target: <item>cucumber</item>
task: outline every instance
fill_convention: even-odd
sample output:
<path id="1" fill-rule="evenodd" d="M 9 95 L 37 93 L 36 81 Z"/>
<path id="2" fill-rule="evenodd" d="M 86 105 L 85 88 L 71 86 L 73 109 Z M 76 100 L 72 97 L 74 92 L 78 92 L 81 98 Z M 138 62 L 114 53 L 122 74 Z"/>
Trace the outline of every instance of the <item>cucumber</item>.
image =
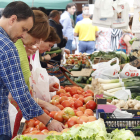
<path id="1" fill-rule="evenodd" d="M 57 50 L 44 53 L 46 54 L 52 54 L 57 53 L 55 54 L 59 54 L 63 51 L 61 49 Z"/>
<path id="2" fill-rule="evenodd" d="M 53 51 L 61 49 L 58 47 L 53 47 L 53 49 L 52 47 L 50 51 Z"/>
<path id="3" fill-rule="evenodd" d="M 82 76 L 79 76 L 76 81 L 76 82 L 81 83 L 81 82 L 83 78 Z"/>

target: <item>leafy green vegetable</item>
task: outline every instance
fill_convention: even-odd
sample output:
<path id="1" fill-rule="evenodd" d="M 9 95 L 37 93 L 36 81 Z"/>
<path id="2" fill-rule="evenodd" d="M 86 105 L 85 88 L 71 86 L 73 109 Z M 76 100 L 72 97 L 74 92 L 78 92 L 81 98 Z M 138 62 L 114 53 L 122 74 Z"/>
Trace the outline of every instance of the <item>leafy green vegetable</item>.
<path id="1" fill-rule="evenodd" d="M 133 133 L 129 130 L 121 129 L 122 130 L 115 129 L 115 130 L 111 132 L 112 138 L 112 140 L 136 140 L 136 139 Z"/>
<path id="2" fill-rule="evenodd" d="M 32 139 L 32 138 L 27 136 L 21 135 L 20 138 L 15 139 L 18 140 L 39 140 L 36 138 Z"/>

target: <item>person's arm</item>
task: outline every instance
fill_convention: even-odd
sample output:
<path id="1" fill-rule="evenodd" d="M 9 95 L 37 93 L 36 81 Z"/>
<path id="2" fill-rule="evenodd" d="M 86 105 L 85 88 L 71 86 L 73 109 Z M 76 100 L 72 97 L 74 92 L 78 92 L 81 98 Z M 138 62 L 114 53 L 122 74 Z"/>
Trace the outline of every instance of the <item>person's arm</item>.
<path id="1" fill-rule="evenodd" d="M 0 76 L 4 84 L 9 91 L 10 92 L 11 92 L 13 98 L 18 104 L 18 105 L 22 112 L 23 116 L 26 120 L 29 120 L 35 117 L 37 117 L 37 119 L 46 125 L 49 122 L 50 118 L 51 117 L 44 113 L 44 112 L 37 104 L 31 96 L 28 89 L 27 85 L 26 85 L 20 65 L 20 61 L 17 50 L 11 49 L 8 51 L 1 51 L 0 60 Z M 58 123 L 54 126 L 54 122 L 57 122 L 55 121 L 54 121 L 50 124 L 49 124 L 48 128 L 53 130 L 57 129 L 58 131 L 63 129 L 63 124 L 59 124 L 59 126 L 57 127 Z M 14 44 L 6 44 L 7 46 L 5 47 L 10 48 L 12 47 L 8 47 Z M 53 127 L 52 126 L 53 124 Z"/>
<path id="2" fill-rule="evenodd" d="M 123 38 L 123 39 L 127 46 L 128 54 L 131 52 L 131 44 L 129 42 L 131 39 L 129 35 L 125 35 Z"/>

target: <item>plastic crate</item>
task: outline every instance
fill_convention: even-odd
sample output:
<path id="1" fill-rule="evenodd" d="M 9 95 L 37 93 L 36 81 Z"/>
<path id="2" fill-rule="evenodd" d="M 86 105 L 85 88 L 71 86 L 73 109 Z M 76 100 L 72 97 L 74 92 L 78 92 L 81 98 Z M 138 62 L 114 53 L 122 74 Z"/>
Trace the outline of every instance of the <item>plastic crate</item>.
<path id="1" fill-rule="evenodd" d="M 97 119 L 101 118 L 105 120 L 104 121 L 106 128 L 107 132 L 109 133 L 118 128 L 119 129 L 124 129 L 122 128 L 128 129 L 132 131 L 140 131 L 140 127 L 139 128 L 135 128 L 135 127 L 140 126 L 140 121 L 140 117 L 137 117 L 137 116 L 133 118 L 116 118 L 114 114 L 112 113 L 105 113 L 103 109 L 97 109 L 96 112 L 96 117 Z"/>

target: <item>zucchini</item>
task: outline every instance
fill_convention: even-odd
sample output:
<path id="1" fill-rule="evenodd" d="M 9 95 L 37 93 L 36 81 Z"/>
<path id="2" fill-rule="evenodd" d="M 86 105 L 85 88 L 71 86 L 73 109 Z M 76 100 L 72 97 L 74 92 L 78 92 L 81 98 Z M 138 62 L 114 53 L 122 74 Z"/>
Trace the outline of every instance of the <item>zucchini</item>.
<path id="1" fill-rule="evenodd" d="M 53 49 L 52 47 L 50 51 L 55 51 L 61 49 L 58 47 L 53 47 Z"/>
<path id="2" fill-rule="evenodd" d="M 59 54 L 63 51 L 61 49 L 53 51 L 48 52 L 48 51 L 44 53 L 46 54 L 50 54 L 50 55 L 55 53 L 58 54 Z"/>
<path id="3" fill-rule="evenodd" d="M 75 80 L 76 81 L 74 82 L 81 83 L 83 78 L 84 77 L 80 76 Z"/>
<path id="4" fill-rule="evenodd" d="M 72 71 L 81 71 L 82 68 L 80 64 L 80 67 L 79 65 L 75 65 L 72 69 Z"/>

